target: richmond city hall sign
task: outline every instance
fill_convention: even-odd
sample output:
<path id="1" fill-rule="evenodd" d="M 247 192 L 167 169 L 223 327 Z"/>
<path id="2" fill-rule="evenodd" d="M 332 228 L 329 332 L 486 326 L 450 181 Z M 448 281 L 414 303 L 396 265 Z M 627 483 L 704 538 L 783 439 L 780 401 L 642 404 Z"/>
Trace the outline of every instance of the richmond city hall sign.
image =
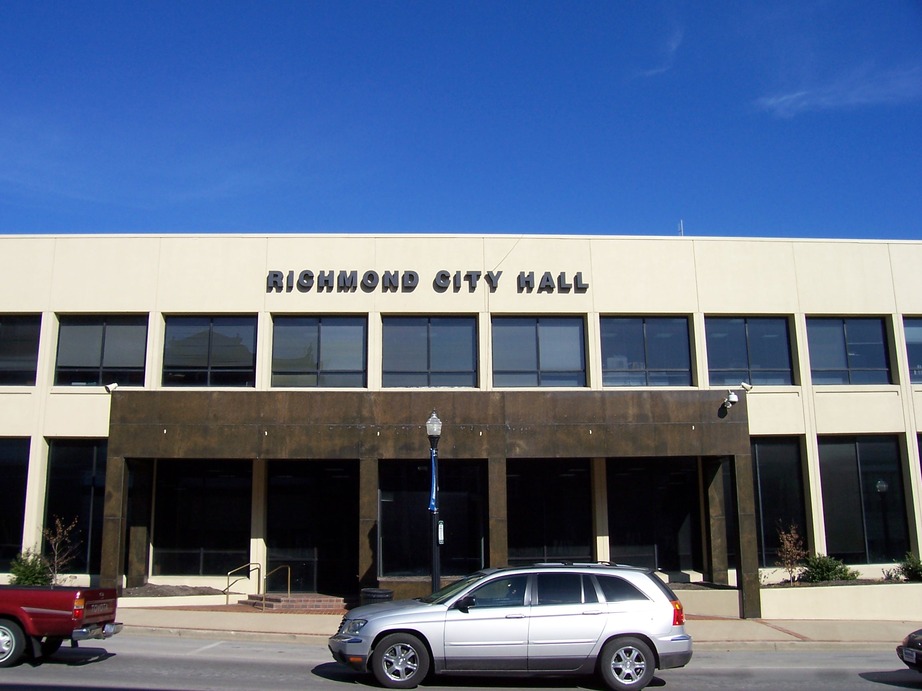
<path id="1" fill-rule="evenodd" d="M 270 270 L 266 276 L 266 293 L 316 292 L 321 293 L 348 293 L 360 290 L 367 293 L 376 291 L 410 293 L 419 287 L 421 278 L 417 272 L 410 270 L 378 271 L 368 270 L 360 274 L 358 270 L 280 271 Z M 516 279 L 517 293 L 587 293 L 590 285 L 584 280 L 582 272 L 577 272 L 571 276 L 566 272 L 548 272 L 520 271 Z M 472 293 L 485 286 L 490 293 L 495 293 L 503 276 L 504 271 L 460 271 L 438 270 L 432 278 L 431 286 L 434 291 L 440 293 L 465 291 Z"/>

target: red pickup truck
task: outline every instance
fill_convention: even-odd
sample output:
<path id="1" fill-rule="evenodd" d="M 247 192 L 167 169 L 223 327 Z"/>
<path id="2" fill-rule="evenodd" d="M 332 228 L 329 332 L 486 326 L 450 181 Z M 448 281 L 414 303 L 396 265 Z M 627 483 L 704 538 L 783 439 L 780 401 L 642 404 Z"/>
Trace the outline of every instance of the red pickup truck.
<path id="1" fill-rule="evenodd" d="M 65 640 L 74 641 L 109 638 L 122 630 L 122 624 L 116 622 L 117 593 L 115 589 L 98 588 L 24 586 L 0 586 L 0 668 L 14 665 L 27 653 L 36 658 L 53 654 Z"/>

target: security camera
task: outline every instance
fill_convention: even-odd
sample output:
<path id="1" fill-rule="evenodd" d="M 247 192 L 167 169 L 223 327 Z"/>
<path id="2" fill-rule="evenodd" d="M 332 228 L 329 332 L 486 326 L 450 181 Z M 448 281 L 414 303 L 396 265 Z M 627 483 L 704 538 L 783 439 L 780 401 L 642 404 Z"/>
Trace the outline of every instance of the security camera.
<path id="1" fill-rule="evenodd" d="M 113 382 L 115 383 L 106 384 L 104 387 L 107 393 L 111 394 L 113 392 L 118 388 L 118 383 Z"/>
<path id="2" fill-rule="evenodd" d="M 740 385 L 744 390 L 748 392 L 752 390 L 753 386 L 749 383 L 745 381 L 742 381 Z"/>
<path id="3" fill-rule="evenodd" d="M 735 391 L 728 391 L 728 393 L 726 401 L 730 404 L 735 404 L 739 402 L 739 398 Z"/>

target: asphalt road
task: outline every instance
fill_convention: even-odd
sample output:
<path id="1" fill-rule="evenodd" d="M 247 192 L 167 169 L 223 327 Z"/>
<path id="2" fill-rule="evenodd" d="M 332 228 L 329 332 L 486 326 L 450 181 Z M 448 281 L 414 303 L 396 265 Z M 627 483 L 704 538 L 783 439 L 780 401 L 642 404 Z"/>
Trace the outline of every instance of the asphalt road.
<path id="1" fill-rule="evenodd" d="M 321 640 L 315 643 L 280 643 L 133 635 L 122 635 L 98 645 L 85 644 L 76 649 L 65 647 L 48 660 L 0 670 L 0 688 L 28 691 L 96 689 L 196 691 L 207 690 L 237 691 L 266 690 L 376 688 L 371 678 L 358 675 L 333 662 Z M 650 688 L 667 690 L 762 689 L 777 691 L 804 689 L 847 691 L 854 689 L 922 689 L 922 674 L 905 669 L 892 651 L 811 651 L 721 653 L 699 651 L 688 668 L 658 672 Z M 437 678 L 425 686 L 425 691 L 474 689 L 478 691 L 579 688 L 600 691 L 605 687 L 593 678 L 539 680 L 455 677 Z"/>

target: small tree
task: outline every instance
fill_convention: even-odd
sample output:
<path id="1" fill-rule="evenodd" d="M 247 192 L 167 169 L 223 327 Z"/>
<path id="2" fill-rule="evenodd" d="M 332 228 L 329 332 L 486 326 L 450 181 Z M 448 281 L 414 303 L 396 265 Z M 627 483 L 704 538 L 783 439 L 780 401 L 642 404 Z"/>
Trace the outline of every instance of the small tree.
<path id="1" fill-rule="evenodd" d="M 779 542 L 776 565 L 784 569 L 788 574 L 788 581 L 793 586 L 796 581 L 797 574 L 802 567 L 802 563 L 807 556 L 808 552 L 804 547 L 803 539 L 800 535 L 796 524 L 791 523 L 786 531 L 780 523 L 777 530 Z"/>
<path id="2" fill-rule="evenodd" d="M 48 563 L 42 555 L 31 549 L 18 554 L 11 562 L 10 569 L 11 576 L 9 584 L 23 586 L 46 586 L 52 584 L 52 575 Z"/>
<path id="3" fill-rule="evenodd" d="M 53 585 L 61 585 L 61 575 L 76 557 L 80 543 L 71 537 L 77 526 L 79 518 L 75 517 L 67 526 L 59 516 L 54 515 L 52 520 L 53 526 L 42 531 L 49 548 L 47 561 L 51 576 Z"/>

